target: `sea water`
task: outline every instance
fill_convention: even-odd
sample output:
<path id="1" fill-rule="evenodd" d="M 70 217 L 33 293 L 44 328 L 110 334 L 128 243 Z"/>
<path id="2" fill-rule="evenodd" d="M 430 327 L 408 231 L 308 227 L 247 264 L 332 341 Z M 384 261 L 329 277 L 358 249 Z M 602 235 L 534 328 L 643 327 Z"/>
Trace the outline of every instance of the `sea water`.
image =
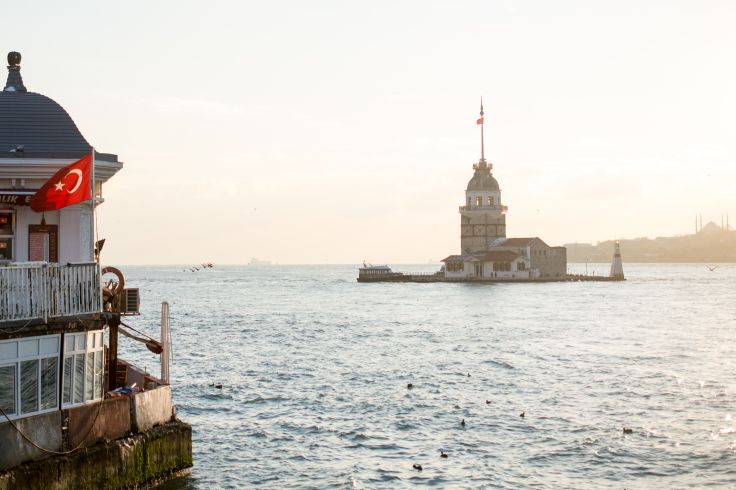
<path id="1" fill-rule="evenodd" d="M 126 323 L 158 336 L 161 300 L 170 302 L 173 347 L 172 386 L 178 417 L 192 425 L 194 466 L 190 476 L 163 484 L 163 488 L 401 488 L 419 484 L 445 488 L 630 488 L 736 487 L 736 301 L 736 265 L 723 265 L 710 272 L 705 265 L 625 265 L 626 282 L 569 282 L 536 284 L 356 283 L 357 266 L 217 266 L 192 272 L 181 267 L 124 267 L 127 287 L 140 287 L 143 316 L 126 318 Z M 154 373 L 159 373 L 158 358 L 130 339 L 121 338 L 121 356 Z M 607 264 L 588 265 L 589 273 L 607 274 Z M 398 266 L 395 270 L 433 270 L 433 266 Z M 572 265 L 573 272 L 584 272 L 585 265 Z"/>

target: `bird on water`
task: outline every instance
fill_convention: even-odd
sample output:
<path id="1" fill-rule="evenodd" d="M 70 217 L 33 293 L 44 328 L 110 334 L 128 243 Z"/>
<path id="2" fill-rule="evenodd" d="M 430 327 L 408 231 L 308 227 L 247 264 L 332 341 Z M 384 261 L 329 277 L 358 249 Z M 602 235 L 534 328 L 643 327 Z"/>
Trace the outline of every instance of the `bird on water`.
<path id="1" fill-rule="evenodd" d="M 464 427 L 466 426 L 466 422 L 465 422 L 464 418 L 463 418 L 460 423 L 461 426 Z"/>
<path id="2" fill-rule="evenodd" d="M 523 411 L 518 415 L 522 418 L 526 417 L 525 416 L 525 412 Z"/>
<path id="3" fill-rule="evenodd" d="M 443 458 L 448 458 L 447 452 L 446 454 L 443 450 L 440 450 L 440 457 Z"/>
<path id="4" fill-rule="evenodd" d="M 424 470 L 423 469 L 422 465 L 420 464 L 413 464 L 413 469 L 420 471 Z"/>

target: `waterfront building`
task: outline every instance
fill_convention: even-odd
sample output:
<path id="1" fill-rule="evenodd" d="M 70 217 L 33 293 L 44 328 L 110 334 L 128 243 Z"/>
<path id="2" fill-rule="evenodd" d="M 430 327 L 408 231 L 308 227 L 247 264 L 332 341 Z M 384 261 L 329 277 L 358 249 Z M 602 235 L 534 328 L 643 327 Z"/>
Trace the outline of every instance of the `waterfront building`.
<path id="1" fill-rule="evenodd" d="M 94 209 L 103 202 L 102 186 L 124 166 L 114 154 L 95 152 L 63 107 L 46 96 L 26 90 L 20 71 L 20 53 L 8 54 L 8 78 L 0 97 L 0 488 L 79 487 L 119 486 L 140 484 L 191 464 L 191 428 L 174 420 L 169 381 L 159 379 L 117 358 L 117 337 L 122 315 L 138 313 L 138 290 L 124 287 L 122 274 L 115 269 L 116 277 L 102 285 L 104 270 L 98 262 L 102 241 L 96 241 Z M 53 186 L 63 197 L 84 189 L 86 200 L 38 213 L 31 208 L 37 190 Z M 90 159 L 88 175 L 78 169 L 59 171 Z M 111 441 L 120 441 L 115 449 L 110 448 Z"/>
<path id="2" fill-rule="evenodd" d="M 461 254 L 448 256 L 443 261 L 446 278 L 454 279 L 471 278 L 502 279 L 506 280 L 529 279 L 562 278 L 566 276 L 567 261 L 565 247 L 551 247 L 538 237 L 524 238 L 506 238 L 506 214 L 508 207 L 502 204 L 501 191 L 498 182 L 492 173 L 493 165 L 485 159 L 484 148 L 484 113 L 482 101 L 478 122 L 481 133 L 481 155 L 478 163 L 473 165 L 473 175 L 465 189 L 465 204 L 459 207 L 460 217 Z"/>

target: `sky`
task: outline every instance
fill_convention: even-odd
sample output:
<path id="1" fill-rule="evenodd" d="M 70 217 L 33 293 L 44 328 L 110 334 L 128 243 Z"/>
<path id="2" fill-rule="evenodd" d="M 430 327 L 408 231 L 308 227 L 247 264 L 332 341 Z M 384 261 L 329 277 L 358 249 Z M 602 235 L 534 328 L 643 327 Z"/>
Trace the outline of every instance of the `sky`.
<path id="1" fill-rule="evenodd" d="M 117 154 L 125 167 L 103 187 L 106 201 L 99 209 L 99 236 L 107 239 L 102 261 L 108 264 L 245 264 L 254 257 L 279 263 L 426 263 L 460 251 L 459 207 L 481 149 L 477 116 L 481 95 L 485 102 L 486 158 L 493 163 L 507 213 L 507 236 L 538 236 L 551 245 L 622 238 L 666 236 L 693 233 L 696 212 L 718 223 L 725 212 L 736 225 L 736 64 L 732 61 L 736 39 L 736 1 L 593 1 L 589 0 L 451 1 L 150 1 L 121 2 L 28 2 L 14 5 L 3 28 L 5 51 L 21 51 L 24 85 L 61 103 L 97 151 Z"/>

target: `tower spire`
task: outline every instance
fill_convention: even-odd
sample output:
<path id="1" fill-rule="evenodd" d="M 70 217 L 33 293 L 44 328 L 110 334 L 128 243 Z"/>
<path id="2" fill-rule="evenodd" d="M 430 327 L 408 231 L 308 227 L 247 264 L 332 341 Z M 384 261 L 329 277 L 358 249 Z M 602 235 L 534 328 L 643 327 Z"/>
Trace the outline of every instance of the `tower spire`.
<path id="1" fill-rule="evenodd" d="M 481 158 L 480 163 L 485 165 L 484 150 L 484 117 L 483 100 L 481 95 L 480 112 L 480 119 L 478 119 L 478 123 L 481 127 Z"/>

